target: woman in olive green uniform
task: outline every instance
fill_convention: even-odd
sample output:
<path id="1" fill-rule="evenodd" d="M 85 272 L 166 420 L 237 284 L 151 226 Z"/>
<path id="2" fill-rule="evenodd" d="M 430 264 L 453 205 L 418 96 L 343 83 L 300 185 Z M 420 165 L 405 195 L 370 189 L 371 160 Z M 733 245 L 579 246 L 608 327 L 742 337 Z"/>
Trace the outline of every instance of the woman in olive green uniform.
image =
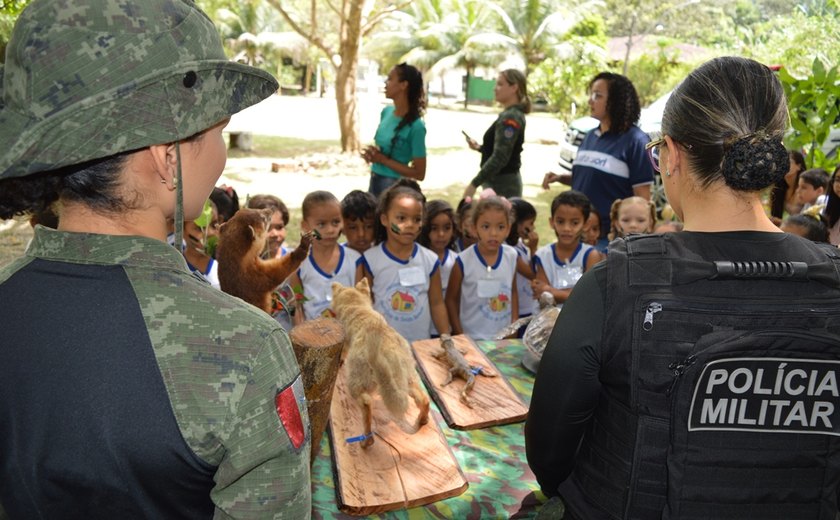
<path id="1" fill-rule="evenodd" d="M 507 197 L 522 197 L 522 181 L 520 170 L 525 128 L 525 114 L 530 112 L 530 100 L 527 93 L 526 78 L 520 70 L 508 69 L 500 73 L 494 89 L 496 101 L 505 108 L 484 135 L 481 145 L 467 136 L 469 147 L 481 153 L 481 169 L 464 191 L 464 198 L 471 197 L 479 186 L 493 189 L 497 194 Z"/>

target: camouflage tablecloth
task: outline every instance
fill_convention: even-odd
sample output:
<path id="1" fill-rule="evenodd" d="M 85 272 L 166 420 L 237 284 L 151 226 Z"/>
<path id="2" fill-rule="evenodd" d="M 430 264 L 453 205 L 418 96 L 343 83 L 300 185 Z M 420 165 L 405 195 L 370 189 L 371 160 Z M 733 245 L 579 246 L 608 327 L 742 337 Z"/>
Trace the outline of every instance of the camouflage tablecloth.
<path id="1" fill-rule="evenodd" d="M 469 431 L 460 431 L 449 428 L 433 401 L 433 415 L 440 425 L 469 483 L 468 489 L 462 495 L 420 507 L 366 517 L 373 518 L 410 520 L 427 519 L 517 519 L 534 518 L 537 508 L 545 498 L 539 491 L 535 478 L 526 461 L 523 433 L 524 422 Z M 479 341 L 478 345 L 497 366 L 527 405 L 530 401 L 534 378 L 520 363 L 525 348 L 520 341 Z M 346 519 L 357 518 L 338 511 L 334 486 L 335 478 L 332 467 L 329 441 L 325 434 L 320 447 L 320 451 L 312 467 L 313 495 L 312 518 L 317 519 Z"/>

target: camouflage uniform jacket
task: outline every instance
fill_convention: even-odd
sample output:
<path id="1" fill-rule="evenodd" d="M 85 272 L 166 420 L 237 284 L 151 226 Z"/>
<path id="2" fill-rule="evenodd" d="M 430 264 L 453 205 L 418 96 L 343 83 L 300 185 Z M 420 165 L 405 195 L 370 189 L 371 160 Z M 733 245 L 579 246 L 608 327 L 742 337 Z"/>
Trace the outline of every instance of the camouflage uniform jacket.
<path id="1" fill-rule="evenodd" d="M 504 196 L 521 196 L 522 184 L 519 172 L 521 164 L 521 153 L 523 148 L 525 127 L 525 115 L 522 105 L 512 105 L 504 110 L 485 133 L 480 150 L 482 157 L 480 171 L 470 183 L 474 186 L 482 186 L 486 188 L 493 188 L 497 194 Z"/>
<path id="2" fill-rule="evenodd" d="M 0 517 L 23 518 L 307 518 L 311 515 L 309 424 L 299 368 L 285 332 L 266 314 L 207 285 L 189 272 L 183 258 L 173 247 L 149 238 L 61 232 L 39 227 L 25 256 L 0 270 L 0 331 L 0 504 Z"/>

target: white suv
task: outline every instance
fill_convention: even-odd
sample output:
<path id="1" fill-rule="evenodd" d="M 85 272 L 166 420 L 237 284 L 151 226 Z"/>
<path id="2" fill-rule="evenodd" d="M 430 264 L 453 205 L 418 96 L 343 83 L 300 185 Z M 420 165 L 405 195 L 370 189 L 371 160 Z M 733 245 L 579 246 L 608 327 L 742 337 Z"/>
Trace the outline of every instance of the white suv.
<path id="1" fill-rule="evenodd" d="M 571 173 L 572 164 L 577 153 L 578 148 L 582 142 L 587 132 L 597 127 L 599 123 L 597 119 L 587 116 L 572 121 L 569 126 L 564 139 L 560 142 L 559 163 L 561 169 L 560 173 Z M 660 131 L 662 116 L 665 105 L 671 94 L 671 90 L 648 106 L 642 109 L 638 125 L 644 132 L 649 134 Z"/>

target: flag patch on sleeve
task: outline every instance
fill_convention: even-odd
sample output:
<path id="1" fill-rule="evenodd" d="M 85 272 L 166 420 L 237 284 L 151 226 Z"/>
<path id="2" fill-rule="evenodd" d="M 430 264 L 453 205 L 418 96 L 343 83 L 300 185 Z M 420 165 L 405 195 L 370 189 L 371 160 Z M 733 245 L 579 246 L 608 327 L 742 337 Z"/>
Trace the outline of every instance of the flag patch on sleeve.
<path id="1" fill-rule="evenodd" d="M 304 398 L 302 379 L 300 375 L 289 385 L 284 389 L 278 390 L 275 396 L 275 407 L 279 418 L 291 442 L 295 449 L 299 449 L 304 443 L 306 435 L 298 401 L 302 401 Z"/>

